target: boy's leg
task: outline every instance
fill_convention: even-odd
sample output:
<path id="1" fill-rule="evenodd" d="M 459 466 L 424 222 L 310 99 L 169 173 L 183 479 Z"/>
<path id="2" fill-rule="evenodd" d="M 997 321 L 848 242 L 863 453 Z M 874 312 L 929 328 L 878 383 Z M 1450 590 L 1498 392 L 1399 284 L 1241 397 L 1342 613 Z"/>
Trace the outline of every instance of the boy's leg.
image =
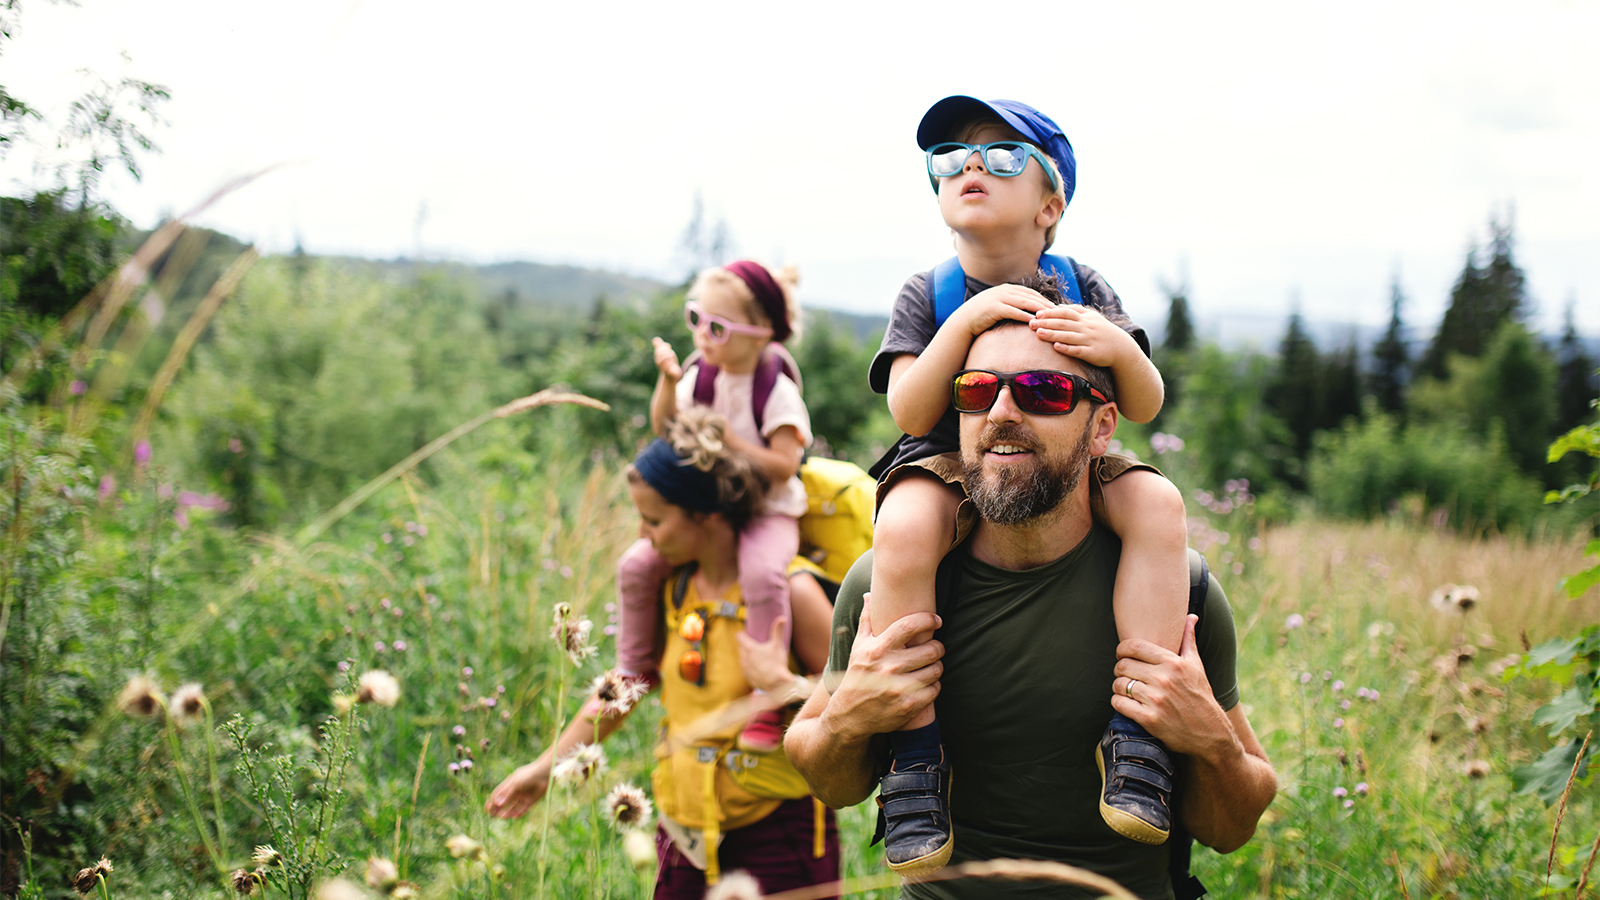
<path id="1" fill-rule="evenodd" d="M 790 612 L 787 567 L 797 554 L 799 545 L 798 522 L 794 517 L 766 515 L 752 519 L 738 535 L 739 580 L 746 611 L 746 632 L 756 641 L 767 641 L 773 625 L 780 617 L 786 623 L 780 641 L 787 645 L 793 618 Z M 782 744 L 781 716 L 777 709 L 763 711 L 753 716 L 737 739 L 741 748 L 754 752 L 771 752 Z"/>
<path id="2" fill-rule="evenodd" d="M 657 616 L 663 583 L 670 574 L 672 568 L 654 549 L 648 540 L 640 539 L 630 546 L 619 559 L 617 579 L 618 599 L 618 631 L 616 637 L 619 669 L 625 674 L 635 676 L 648 675 L 656 669 L 656 661 L 653 656 Z"/>
<path id="3" fill-rule="evenodd" d="M 956 490 L 931 474 L 905 475 L 891 485 L 879 505 L 875 524 L 870 623 L 875 633 L 880 633 L 893 622 L 914 612 L 935 612 L 934 586 L 938 564 L 953 542 L 960 497 Z M 905 875 L 938 869 L 947 862 L 954 847 L 948 805 L 950 772 L 944 757 L 934 710 L 931 705 L 890 738 L 894 761 L 880 788 L 886 859 L 892 869 Z"/>
<path id="4" fill-rule="evenodd" d="M 1123 542 L 1112 605 L 1120 640 L 1138 639 L 1161 645 L 1175 654 L 1179 650 L 1188 601 L 1189 570 L 1186 542 L 1186 521 L 1181 493 L 1170 481 L 1152 471 L 1135 468 L 1103 484 L 1103 519 Z M 1173 764 L 1166 748 L 1133 720 L 1115 712 L 1096 755 L 1103 782 L 1100 810 L 1105 821 L 1126 838 L 1153 844 L 1165 842 L 1170 831 Z"/>

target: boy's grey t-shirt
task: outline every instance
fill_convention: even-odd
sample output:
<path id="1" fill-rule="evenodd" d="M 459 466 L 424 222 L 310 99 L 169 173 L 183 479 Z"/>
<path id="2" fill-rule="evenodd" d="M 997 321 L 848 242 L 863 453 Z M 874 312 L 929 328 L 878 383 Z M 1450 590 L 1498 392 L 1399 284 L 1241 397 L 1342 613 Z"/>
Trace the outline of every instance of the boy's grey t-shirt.
<path id="1" fill-rule="evenodd" d="M 869 368 L 869 383 L 875 392 L 887 394 L 890 369 L 895 358 L 903 354 L 919 355 L 930 343 L 937 330 L 928 291 L 931 272 L 916 273 L 904 283 L 896 299 L 882 343 Z M 877 476 L 902 463 L 957 450 L 959 438 L 958 414 L 948 407 L 937 425 L 927 434 L 919 437 L 903 436 L 873 470 Z M 1101 275 L 1089 266 L 1077 262 L 1076 267 L 1085 305 L 1118 322 L 1134 339 L 1148 357 L 1151 352 L 1149 340 L 1143 328 L 1130 322 L 1117 295 Z M 966 300 L 991 286 L 970 277 L 966 278 Z"/>

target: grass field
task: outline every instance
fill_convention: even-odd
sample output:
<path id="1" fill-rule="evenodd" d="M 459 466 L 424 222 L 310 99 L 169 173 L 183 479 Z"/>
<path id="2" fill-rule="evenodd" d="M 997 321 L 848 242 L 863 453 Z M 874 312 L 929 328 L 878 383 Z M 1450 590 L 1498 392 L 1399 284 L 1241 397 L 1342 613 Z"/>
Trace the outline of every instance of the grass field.
<path id="1" fill-rule="evenodd" d="M 69 698 L 99 698 L 58 758 L 38 764 L 38 795 L 62 800 L 83 840 L 63 845 L 44 823 L 4 823 L 33 842 L 18 867 L 24 897 L 71 896 L 71 874 L 104 855 L 116 866 L 103 882 L 110 897 L 224 897 L 257 845 L 274 843 L 292 864 L 272 871 L 266 896 L 303 896 L 304 887 L 342 864 L 358 883 L 368 856 L 388 858 L 423 897 L 646 897 L 650 880 L 628 866 L 620 835 L 603 820 L 598 800 L 618 782 L 646 786 L 659 707 L 647 700 L 606 748 L 608 767 L 586 785 L 559 788 L 521 822 L 487 819 L 481 803 L 501 777 L 544 747 L 613 653 L 606 635 L 614 560 L 635 529 L 614 458 L 532 460 L 492 441 L 472 452 L 437 457 L 431 486 L 411 477 L 391 485 L 312 544 L 245 538 L 202 521 L 178 528 L 159 466 L 125 473 L 109 495 L 94 496 L 98 473 L 84 472 L 82 514 L 62 528 L 82 540 L 80 588 L 17 628 L 59 650 L 28 695 L 41 722 Z M 1572 896 L 1600 824 L 1596 786 L 1575 788 L 1551 859 L 1554 812 L 1536 797 L 1513 794 L 1508 773 L 1549 746 L 1529 715 L 1554 694 L 1551 685 L 1498 677 L 1523 647 L 1600 620 L 1600 599 L 1560 600 L 1554 585 L 1583 559 L 1580 542 L 1496 537 L 1470 540 L 1414 522 L 1299 523 L 1257 531 L 1248 508 L 1193 523 L 1194 539 L 1225 583 L 1239 626 L 1242 701 L 1280 775 L 1280 792 L 1253 842 L 1228 857 L 1197 848 L 1194 867 L 1218 897 L 1538 897 L 1551 867 L 1551 896 Z M 121 713 L 115 700 L 126 678 L 144 673 L 169 694 L 183 682 L 203 684 L 207 716 L 183 726 Z M 868 804 L 841 813 L 847 877 L 882 873 Z M 557 602 L 594 621 L 599 654 L 574 666 L 549 637 Z M 341 718 L 332 695 L 355 692 L 354 677 L 380 667 L 396 676 L 403 694 L 394 707 L 362 702 Z M 1475 586 L 1480 600 L 1466 611 L 1439 611 L 1427 599 L 1445 583 Z M 281 754 L 283 790 L 253 791 L 239 764 L 246 757 L 267 782 Z M 234 718 L 253 729 L 243 755 L 221 728 Z M 484 852 L 453 857 L 446 842 L 460 834 L 482 843 Z M 350 729 L 320 730 L 330 715 Z"/>

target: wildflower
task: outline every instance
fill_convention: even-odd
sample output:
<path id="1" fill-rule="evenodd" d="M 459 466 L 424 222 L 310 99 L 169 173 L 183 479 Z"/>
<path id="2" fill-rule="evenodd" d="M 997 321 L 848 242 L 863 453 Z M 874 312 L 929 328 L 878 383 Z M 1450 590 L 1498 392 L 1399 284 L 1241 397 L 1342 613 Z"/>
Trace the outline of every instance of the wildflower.
<path id="1" fill-rule="evenodd" d="M 594 696 L 605 704 L 600 714 L 607 717 L 628 713 L 648 691 L 648 684 L 645 680 L 627 675 L 614 669 L 594 679 L 591 688 Z"/>
<path id="2" fill-rule="evenodd" d="M 474 672 L 474 668 L 470 666 L 466 666 L 462 668 L 462 672 L 463 676 L 469 678 L 473 676 Z"/>
<path id="3" fill-rule="evenodd" d="M 458 834 L 446 840 L 446 849 L 453 858 L 463 858 L 474 861 L 481 860 L 484 855 L 484 848 L 481 843 L 464 834 Z"/>
<path id="4" fill-rule="evenodd" d="M 1312 677 L 1310 672 L 1303 672 L 1300 677 L 1300 684 L 1306 684 L 1310 682 Z"/>
<path id="5" fill-rule="evenodd" d="M 1340 691 L 1344 688 L 1345 684 L 1342 680 L 1336 680 L 1331 684 L 1331 689 L 1336 692 Z"/>
<path id="6" fill-rule="evenodd" d="M 393 649 L 397 652 L 404 652 L 409 648 L 405 640 L 395 640 L 393 643 Z"/>
<path id="7" fill-rule="evenodd" d="M 640 830 L 631 830 L 624 836 L 624 852 L 630 863 L 636 871 L 643 871 L 654 868 L 657 864 L 657 855 L 654 841 L 651 836 Z"/>
<path id="8" fill-rule="evenodd" d="M 564 650 L 575 665 L 579 664 L 597 651 L 596 647 L 588 642 L 594 624 L 587 618 L 582 616 L 575 621 L 563 617 L 558 608 L 557 621 L 552 630 L 552 637 Z M 559 608 L 567 604 L 558 604 Z"/>
<path id="9" fill-rule="evenodd" d="M 205 701 L 202 687 L 199 683 L 191 682 L 179 687 L 174 693 L 171 699 L 171 708 L 179 721 L 194 721 L 200 719 L 203 712 Z"/>
<path id="10" fill-rule="evenodd" d="M 389 891 L 389 896 L 395 900 L 414 900 L 421 897 L 420 889 L 414 883 L 407 881 L 400 881 Z"/>
<path id="11" fill-rule="evenodd" d="M 1439 612 L 1449 614 L 1465 614 L 1481 600 L 1480 593 L 1476 587 L 1469 585 L 1459 585 L 1447 583 L 1436 588 L 1428 599 L 1429 605 Z"/>
<path id="12" fill-rule="evenodd" d="M 725 873 L 719 882 L 706 893 L 706 900 L 760 900 L 764 896 L 761 892 L 757 880 L 746 871 L 741 870 Z"/>
<path id="13" fill-rule="evenodd" d="M 399 881 L 399 874 L 396 864 L 391 860 L 374 856 L 368 859 L 365 874 L 365 879 L 367 884 L 374 889 L 386 894 L 390 893 Z"/>
<path id="14" fill-rule="evenodd" d="M 121 693 L 118 703 L 120 709 L 127 715 L 141 717 L 150 717 L 156 714 L 158 710 L 165 706 L 165 701 L 155 683 L 147 677 L 140 675 L 130 679 Z"/>
<path id="15" fill-rule="evenodd" d="M 1361 699 L 1366 699 L 1368 696 L 1368 689 L 1363 686 L 1357 688 L 1356 696 Z"/>
<path id="16" fill-rule="evenodd" d="M 1470 725 L 1470 729 L 1473 734 L 1482 734 L 1491 730 L 1492 726 L 1492 720 L 1486 716 L 1481 716 L 1474 719 Z"/>
<path id="17" fill-rule="evenodd" d="M 460 768 L 460 763 L 453 761 L 447 766 L 452 775 L 459 774 Z"/>
<path id="18" fill-rule="evenodd" d="M 232 886 L 237 893 L 243 896 L 251 896 L 258 882 L 259 875 L 241 868 L 234 871 L 231 875 Z"/>
<path id="19" fill-rule="evenodd" d="M 1337 798 L 1343 798 L 1347 796 L 1348 792 L 1343 786 L 1338 786 L 1333 791 L 1333 796 Z"/>
<path id="20" fill-rule="evenodd" d="M 401 695 L 401 687 L 397 680 L 386 671 L 381 669 L 366 672 L 359 678 L 358 687 L 357 702 L 371 702 L 386 707 L 394 707 Z"/>
<path id="21" fill-rule="evenodd" d="M 1349 809 L 1353 807 L 1355 802 L 1353 799 L 1345 799 L 1342 805 L 1344 809 Z"/>
<path id="22" fill-rule="evenodd" d="M 1357 784 L 1354 789 L 1355 793 L 1359 795 L 1367 795 L 1370 786 L 1364 781 Z"/>
<path id="23" fill-rule="evenodd" d="M 114 494 L 116 486 L 116 481 L 113 475 L 108 473 L 103 475 L 99 483 L 98 492 L 98 497 L 101 502 L 108 500 Z"/>
<path id="24" fill-rule="evenodd" d="M 1304 626 L 1304 619 L 1302 615 L 1298 613 L 1293 613 L 1286 618 L 1284 626 L 1285 630 L 1294 630 Z"/>
<path id="25" fill-rule="evenodd" d="M 1476 779 L 1480 779 L 1486 777 L 1490 771 L 1490 765 L 1486 760 L 1478 759 L 1467 762 L 1464 767 L 1464 772 L 1469 778 Z"/>
<path id="26" fill-rule="evenodd" d="M 136 467 L 142 468 L 150 462 L 152 455 L 152 449 L 148 439 L 142 439 L 135 445 L 134 452 L 134 460 Z"/>
<path id="27" fill-rule="evenodd" d="M 244 448 L 242 443 L 239 438 L 235 437 L 229 438 L 228 446 L 229 450 L 236 454 L 241 454 Z"/>
<path id="28" fill-rule="evenodd" d="M 1371 702 L 1376 702 L 1379 698 L 1379 692 L 1376 690 L 1369 690 L 1367 699 Z"/>
<path id="29" fill-rule="evenodd" d="M 1348 711 L 1351 707 L 1351 701 L 1348 699 L 1344 699 L 1346 700 L 1341 701 L 1340 706 L 1341 710 Z"/>
<path id="30" fill-rule="evenodd" d="M 562 626 L 566 625 L 571 616 L 572 610 L 570 604 L 564 602 L 560 602 L 554 605 L 552 613 L 554 626 Z M 546 569 L 554 569 L 553 561 L 547 561 Z"/>
<path id="31" fill-rule="evenodd" d="M 598 745 L 588 744 L 580 744 L 569 753 L 557 760 L 553 768 L 552 773 L 558 781 L 579 784 L 586 782 L 596 774 L 606 768 L 607 763 L 603 751 Z"/>
<path id="32" fill-rule="evenodd" d="M 374 644 L 374 648 L 375 652 L 381 654 L 386 652 L 387 647 L 385 642 L 381 641 L 376 641 Z"/>
<path id="33" fill-rule="evenodd" d="M 466 735 L 466 728 L 462 725 L 458 724 L 452 728 L 452 734 L 458 737 Z"/>
<path id="34" fill-rule="evenodd" d="M 333 879 L 322 884 L 319 888 L 317 894 L 317 900 L 366 900 L 366 895 L 356 884 L 344 879 Z"/>
<path id="35" fill-rule="evenodd" d="M 86 895 L 92 892 L 95 888 L 98 873 L 95 867 L 87 867 L 80 870 L 73 879 L 73 887 L 81 894 Z"/>
<path id="36" fill-rule="evenodd" d="M 1333 720 L 1332 725 L 1333 728 L 1338 729 L 1344 727 L 1345 721 L 1342 717 L 1338 717 Z"/>
<path id="37" fill-rule="evenodd" d="M 276 867 L 282 865 L 283 859 L 281 854 L 270 845 L 261 845 L 254 848 L 252 859 L 258 865 L 264 867 Z"/>
<path id="38" fill-rule="evenodd" d="M 473 760 L 469 758 L 461 761 L 460 767 L 462 771 L 473 769 Z"/>
<path id="39" fill-rule="evenodd" d="M 613 826 L 622 829 L 631 828 L 649 820 L 652 814 L 652 804 L 640 789 L 630 784 L 619 784 L 605 797 L 605 808 Z"/>
<path id="40" fill-rule="evenodd" d="M 341 673 L 348 672 L 351 666 L 351 662 L 348 660 L 341 660 L 337 665 L 337 671 Z"/>

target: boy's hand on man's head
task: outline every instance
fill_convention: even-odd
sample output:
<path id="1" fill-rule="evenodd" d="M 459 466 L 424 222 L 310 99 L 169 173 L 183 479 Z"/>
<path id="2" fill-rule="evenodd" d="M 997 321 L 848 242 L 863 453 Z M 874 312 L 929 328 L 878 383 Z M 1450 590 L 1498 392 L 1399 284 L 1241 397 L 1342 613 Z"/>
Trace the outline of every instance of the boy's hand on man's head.
<path id="1" fill-rule="evenodd" d="M 1141 353 L 1132 337 L 1096 310 L 1079 305 L 1050 306 L 1033 318 L 1030 324 L 1040 339 L 1051 343 L 1057 351 L 1095 366 L 1113 367 L 1124 359 L 1130 348 L 1136 353 Z"/>
<path id="2" fill-rule="evenodd" d="M 1011 319 L 1025 323 L 1030 322 L 1036 313 L 1051 308 L 1052 304 L 1035 291 L 1020 285 L 1007 283 L 989 288 L 976 294 L 960 306 L 957 313 L 966 317 L 965 323 L 972 336 L 977 337 L 1003 319 Z"/>
<path id="3" fill-rule="evenodd" d="M 671 346 L 663 339 L 658 336 L 652 338 L 654 350 L 654 362 L 661 374 L 671 381 L 675 382 L 681 379 L 683 372 L 675 352 Z"/>

